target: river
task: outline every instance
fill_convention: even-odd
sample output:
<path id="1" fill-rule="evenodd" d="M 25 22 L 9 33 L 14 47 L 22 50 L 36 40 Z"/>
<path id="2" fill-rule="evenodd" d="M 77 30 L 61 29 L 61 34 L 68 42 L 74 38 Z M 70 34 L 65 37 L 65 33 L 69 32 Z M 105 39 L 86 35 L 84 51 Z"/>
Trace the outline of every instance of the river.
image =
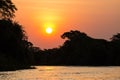
<path id="1" fill-rule="evenodd" d="M 120 67 L 111 67 L 113 66 L 109 67 L 80 67 L 76 66 L 78 67 L 70 66 L 36 66 L 36 69 L 30 69 L 22 70 L 10 71 L 0 72 L 0 80 L 120 80 Z"/>

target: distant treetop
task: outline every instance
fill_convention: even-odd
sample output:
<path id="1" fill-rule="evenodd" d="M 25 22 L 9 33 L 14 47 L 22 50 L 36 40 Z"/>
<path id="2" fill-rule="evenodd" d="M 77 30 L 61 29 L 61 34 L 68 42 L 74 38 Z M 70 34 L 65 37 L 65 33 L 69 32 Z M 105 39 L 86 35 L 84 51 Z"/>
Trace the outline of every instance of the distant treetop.
<path id="1" fill-rule="evenodd" d="M 11 0 L 0 0 L 0 19 L 10 19 L 14 17 L 15 15 L 14 14 L 17 9 L 16 7 Z"/>
<path id="2" fill-rule="evenodd" d="M 120 42 L 120 33 L 115 34 L 117 35 L 113 35 L 112 39 L 111 37 L 112 41 L 114 41 L 119 40 Z"/>

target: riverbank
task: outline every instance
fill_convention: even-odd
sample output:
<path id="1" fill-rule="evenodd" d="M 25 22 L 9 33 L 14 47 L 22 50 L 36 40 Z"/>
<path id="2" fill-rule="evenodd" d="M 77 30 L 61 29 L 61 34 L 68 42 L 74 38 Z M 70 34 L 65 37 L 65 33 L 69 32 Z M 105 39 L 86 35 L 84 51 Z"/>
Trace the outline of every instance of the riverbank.
<path id="1" fill-rule="evenodd" d="M 31 66 L 17 66 L 13 65 L 11 66 L 0 66 L 0 71 L 12 71 L 25 69 L 35 69 L 35 67 Z"/>

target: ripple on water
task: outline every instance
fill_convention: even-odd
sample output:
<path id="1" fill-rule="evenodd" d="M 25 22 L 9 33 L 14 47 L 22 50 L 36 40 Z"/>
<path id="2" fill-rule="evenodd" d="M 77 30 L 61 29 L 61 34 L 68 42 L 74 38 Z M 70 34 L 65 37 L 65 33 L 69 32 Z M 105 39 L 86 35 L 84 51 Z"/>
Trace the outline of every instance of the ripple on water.
<path id="1" fill-rule="evenodd" d="M 120 80 L 120 67 L 72 67 L 56 66 L 37 66 L 37 69 L 23 70 L 3 72 L 0 72 L 0 80 Z"/>

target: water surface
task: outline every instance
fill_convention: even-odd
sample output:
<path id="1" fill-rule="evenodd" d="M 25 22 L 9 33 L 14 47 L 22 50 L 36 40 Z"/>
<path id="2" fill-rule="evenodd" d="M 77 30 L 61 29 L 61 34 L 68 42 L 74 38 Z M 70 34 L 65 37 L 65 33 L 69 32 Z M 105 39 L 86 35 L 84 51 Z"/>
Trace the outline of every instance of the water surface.
<path id="1" fill-rule="evenodd" d="M 0 80 L 120 80 L 120 67 L 78 67 L 68 66 L 70 67 L 62 66 L 37 66 L 36 69 L 21 70 L 13 71 L 0 72 Z"/>

